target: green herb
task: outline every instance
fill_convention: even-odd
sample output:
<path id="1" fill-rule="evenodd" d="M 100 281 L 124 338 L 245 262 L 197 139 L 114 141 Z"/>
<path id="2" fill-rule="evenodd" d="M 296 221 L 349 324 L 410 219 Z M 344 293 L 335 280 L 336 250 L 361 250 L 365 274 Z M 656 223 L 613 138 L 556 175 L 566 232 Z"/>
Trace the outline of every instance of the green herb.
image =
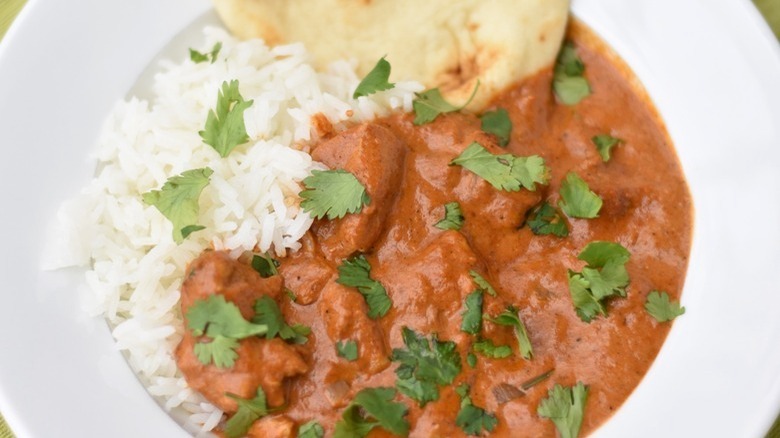
<path id="1" fill-rule="evenodd" d="M 257 254 L 253 255 L 251 265 L 255 271 L 256 271 L 260 274 L 262 278 L 267 278 L 279 274 L 277 267 L 281 264 L 276 260 L 266 253 L 261 255 Z"/>
<path id="2" fill-rule="evenodd" d="M 266 397 L 262 387 L 258 387 L 256 397 L 250 400 L 243 399 L 233 394 L 227 393 L 226 396 L 236 401 L 238 405 L 238 410 L 226 423 L 224 431 L 227 438 L 237 438 L 245 436 L 254 422 L 260 418 L 269 414 Z"/>
<path id="3" fill-rule="evenodd" d="M 414 125 L 421 125 L 426 124 L 435 120 L 441 114 L 459 111 L 468 105 L 474 97 L 480 85 L 478 81 L 469 99 L 464 105 L 457 107 L 445 101 L 441 94 L 440 90 L 436 88 L 428 90 L 422 93 L 417 93 L 417 97 L 413 102 L 413 110 L 415 114 Z"/>
<path id="4" fill-rule="evenodd" d="M 483 293 L 478 290 L 467 295 L 464 305 L 464 309 L 462 316 L 461 330 L 472 335 L 477 335 L 482 327 L 482 321 Z"/>
<path id="5" fill-rule="evenodd" d="M 497 292 L 487 280 L 474 270 L 470 270 L 469 273 L 472 278 L 479 289 L 485 292 L 494 297 L 497 297 Z"/>
<path id="6" fill-rule="evenodd" d="M 526 381 L 521 384 L 522 389 L 526 391 L 540 383 L 550 377 L 554 373 L 555 369 L 553 368 L 537 376 L 532 378 Z"/>
<path id="7" fill-rule="evenodd" d="M 355 361 L 358 357 L 358 346 L 356 341 L 352 340 L 348 340 L 343 342 L 339 341 L 336 343 L 337 355 L 349 361 Z"/>
<path id="8" fill-rule="evenodd" d="M 198 63 L 210 61 L 213 64 L 217 59 L 217 57 L 222 47 L 222 42 L 217 42 L 209 53 L 202 53 L 191 48 L 189 50 L 190 58 L 193 62 Z"/>
<path id="9" fill-rule="evenodd" d="M 481 127 L 482 131 L 498 136 L 500 146 L 505 147 L 508 145 L 510 139 L 512 128 L 512 123 L 507 110 L 500 108 L 494 111 L 487 112 L 481 116 Z"/>
<path id="10" fill-rule="evenodd" d="M 409 409 L 401 403 L 392 401 L 396 394 L 395 390 L 391 388 L 370 388 L 361 390 L 347 407 L 343 414 L 342 419 L 337 422 L 335 427 L 334 438 L 363 438 L 376 427 L 380 427 L 396 435 L 406 436 L 409 431 L 409 424 L 405 417 Z"/>
<path id="11" fill-rule="evenodd" d="M 569 172 L 562 183 L 559 191 L 561 198 L 559 202 L 559 206 L 569 217 L 578 218 L 593 218 L 598 217 L 598 213 L 602 206 L 602 200 L 598 195 L 590 190 L 588 185 L 575 172 Z"/>
<path id="12" fill-rule="evenodd" d="M 568 275 L 570 292 L 577 313 L 583 321 L 589 322 L 598 315 L 607 315 L 603 302 L 608 298 L 616 295 L 626 297 L 625 287 L 629 285 L 629 277 L 624 264 L 631 258 L 628 250 L 618 243 L 596 241 L 589 244 L 577 257 L 589 264 L 580 273 L 569 270 Z"/>
<path id="13" fill-rule="evenodd" d="M 295 302 L 297 301 L 297 297 L 293 291 L 288 288 L 284 288 L 284 292 L 287 297 L 293 302 Z"/>
<path id="14" fill-rule="evenodd" d="M 207 365 L 213 362 L 218 368 L 231 368 L 237 358 L 238 340 L 257 335 L 263 335 L 267 333 L 269 326 L 251 323 L 245 320 L 234 303 L 226 301 L 224 295 L 214 294 L 205 299 L 195 301 L 186 314 L 188 326 L 194 336 L 206 336 L 212 339 L 210 343 L 199 342 L 195 344 L 194 351 L 200 362 Z"/>
<path id="15" fill-rule="evenodd" d="M 456 425 L 462 429 L 468 435 L 481 435 L 483 431 L 492 432 L 498 422 L 495 416 L 486 412 L 485 410 L 474 405 L 468 394 L 470 388 L 467 384 L 463 383 L 456 388 L 456 392 L 461 398 L 461 404 L 459 412 L 456 418 Z"/>
<path id="16" fill-rule="evenodd" d="M 300 426 L 298 430 L 297 438 L 323 438 L 325 432 L 323 427 L 316 421 L 312 420 Z"/>
<path id="17" fill-rule="evenodd" d="M 524 359 L 531 359 L 533 356 L 533 349 L 525 326 L 520 318 L 518 310 L 512 306 L 508 306 L 504 311 L 495 318 L 488 316 L 485 317 L 493 323 L 504 326 L 510 326 L 514 328 L 514 332 L 517 339 L 518 340 L 519 350 Z"/>
<path id="18" fill-rule="evenodd" d="M 173 238 L 176 243 L 182 243 L 191 233 L 206 228 L 195 224 L 198 218 L 199 207 L 198 202 L 201 192 L 209 184 L 209 179 L 213 172 L 209 167 L 185 171 L 180 175 L 169 178 L 160 190 L 153 190 L 142 195 L 142 199 L 145 204 L 156 207 L 173 225 Z"/>
<path id="19" fill-rule="evenodd" d="M 394 88 L 394 85 L 388 81 L 391 70 L 391 66 L 389 62 L 385 60 L 385 57 L 382 57 L 368 74 L 364 78 L 359 84 L 353 94 L 353 99 L 363 96 L 367 96 L 374 93 Z"/>
<path id="20" fill-rule="evenodd" d="M 307 336 L 311 333 L 311 329 L 301 324 L 296 324 L 291 326 L 286 323 L 281 312 L 275 300 L 268 296 L 264 296 L 257 300 L 254 305 L 255 315 L 251 321 L 255 324 L 267 326 L 266 339 L 272 339 L 278 335 L 283 340 L 297 344 L 305 344 L 308 340 Z"/>
<path id="21" fill-rule="evenodd" d="M 230 82 L 224 81 L 217 98 L 216 111 L 210 109 L 204 129 L 199 133 L 204 142 L 213 147 L 223 159 L 236 147 L 249 141 L 250 139 L 246 131 L 244 120 L 244 111 L 253 104 L 253 100 L 245 101 L 239 91 L 239 83 L 236 79 Z"/>
<path id="22" fill-rule="evenodd" d="M 305 212 L 312 213 L 315 218 L 320 219 L 326 216 L 331 220 L 344 217 L 348 213 L 359 213 L 365 205 L 370 204 L 370 198 L 361 182 L 351 173 L 344 170 L 329 170 L 325 171 L 313 170 L 312 175 L 303 180 L 303 184 L 307 188 L 298 194 L 303 199 L 301 206 Z"/>
<path id="23" fill-rule="evenodd" d="M 622 142 L 622 140 L 618 138 L 605 134 L 593 136 L 592 141 L 596 147 L 604 162 L 608 162 L 611 157 L 610 153 L 612 148 Z"/>
<path id="24" fill-rule="evenodd" d="M 559 237 L 564 237 L 568 236 L 568 227 L 566 222 L 556 209 L 545 201 L 541 206 L 535 208 L 531 213 L 531 218 L 527 223 L 532 232 L 537 235 L 548 235 L 552 234 Z"/>
<path id="25" fill-rule="evenodd" d="M 428 402 L 438 400 L 439 396 L 438 386 L 451 384 L 461 370 L 460 356 L 453 341 L 440 342 L 434 333 L 430 341 L 407 327 L 402 328 L 402 337 L 407 349 L 393 349 L 392 360 L 402 363 L 396 370 L 397 377 L 396 386 L 400 392 L 419 402 L 421 408 Z"/>
<path id="26" fill-rule="evenodd" d="M 471 348 L 477 353 L 489 358 L 497 359 L 510 357 L 512 353 L 511 347 L 507 345 L 495 345 L 491 339 L 485 339 L 475 342 Z"/>
<path id="27" fill-rule="evenodd" d="M 685 313 L 685 308 L 680 306 L 680 302 L 671 302 L 669 296 L 666 292 L 653 290 L 648 294 L 645 308 L 648 313 L 659 322 L 663 322 L 670 321 Z"/>
<path id="28" fill-rule="evenodd" d="M 464 218 L 460 206 L 458 202 L 451 202 L 446 204 L 445 205 L 445 217 L 434 225 L 436 227 L 443 230 L 459 230 L 463 224 Z"/>
<path id="29" fill-rule="evenodd" d="M 533 192 L 536 188 L 535 183 L 546 185 L 549 177 L 549 171 L 543 159 L 536 155 L 525 157 L 519 157 L 511 154 L 493 155 L 477 142 L 473 142 L 456 158 L 451 161 L 450 165 L 458 165 L 474 173 L 484 179 L 497 189 L 508 191 L 519 191 L 522 187 Z"/>
<path id="30" fill-rule="evenodd" d="M 553 388 L 549 390 L 547 398 L 543 399 L 537 409 L 537 413 L 542 417 L 551 419 L 557 428 L 561 438 L 576 438 L 579 433 L 583 419 L 585 405 L 587 400 L 588 392 L 588 387 L 579 382 L 573 387 L 566 387 L 556 384 Z"/>
<path id="31" fill-rule="evenodd" d="M 392 305 L 392 301 L 387 294 L 386 290 L 382 284 L 370 277 L 370 273 L 371 267 L 364 255 L 360 255 L 344 261 L 338 268 L 339 274 L 337 282 L 349 287 L 355 287 L 363 296 L 369 308 L 368 316 L 374 320 L 387 314 Z"/>
<path id="32" fill-rule="evenodd" d="M 583 75 L 585 67 L 578 55 L 576 49 L 572 43 L 568 42 L 561 47 L 554 70 L 553 85 L 553 89 L 556 95 L 561 102 L 567 105 L 575 105 L 592 93 L 590 85 Z"/>
<path id="33" fill-rule="evenodd" d="M 469 352 L 466 357 L 467 364 L 472 368 L 474 368 L 477 364 L 477 359 L 476 355 L 470 352 Z"/>

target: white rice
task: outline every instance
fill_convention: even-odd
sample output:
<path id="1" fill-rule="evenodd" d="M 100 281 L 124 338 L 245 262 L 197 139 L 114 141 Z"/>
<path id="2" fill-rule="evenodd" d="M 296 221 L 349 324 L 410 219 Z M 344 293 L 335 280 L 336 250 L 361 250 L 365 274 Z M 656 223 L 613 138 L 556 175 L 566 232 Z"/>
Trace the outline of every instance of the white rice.
<path id="1" fill-rule="evenodd" d="M 206 28 L 199 50 L 207 53 L 217 41 L 223 43 L 217 62 L 192 63 L 187 56 L 182 63 L 162 62 L 162 72 L 156 75 L 151 102 L 132 98 L 118 103 L 108 119 L 99 140 L 96 156 L 99 163 L 97 175 L 78 197 L 64 204 L 58 215 L 60 229 L 46 269 L 74 266 L 87 266 L 85 304 L 88 313 L 108 319 L 118 346 L 149 391 L 188 431 L 198 435 L 213 429 L 220 421 L 223 413 L 186 385 L 172 355 L 184 329 L 178 306 L 182 280 L 187 264 L 207 248 L 224 249 L 237 256 L 245 251 L 273 251 L 278 257 L 300 248 L 298 241 L 311 225 L 313 220 L 298 207 L 302 180 L 320 166 L 306 152 L 312 137 L 310 117 L 322 112 L 338 129 L 394 111 L 411 111 L 414 93 L 424 89 L 419 83 L 401 82 L 393 89 L 355 100 L 350 97 L 359 80 L 349 62 L 334 62 L 325 72 L 316 72 L 303 45 L 294 44 L 269 48 L 260 40 L 239 42 L 221 28 Z M 154 207 L 142 203 L 141 194 L 161 187 L 167 179 L 184 171 L 208 166 L 215 172 L 201 195 L 199 224 L 206 226 L 178 245 L 172 239 L 172 224 Z M 222 82 L 238 79 L 242 96 L 255 102 L 243 115 L 250 141 L 223 159 L 199 137 L 209 110 L 214 107 Z"/>

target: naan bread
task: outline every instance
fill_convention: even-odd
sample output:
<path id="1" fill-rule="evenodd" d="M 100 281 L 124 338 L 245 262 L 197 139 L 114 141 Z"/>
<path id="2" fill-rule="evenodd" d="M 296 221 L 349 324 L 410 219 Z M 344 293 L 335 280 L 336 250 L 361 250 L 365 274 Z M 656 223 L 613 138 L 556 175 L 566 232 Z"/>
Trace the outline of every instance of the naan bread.
<path id="1" fill-rule="evenodd" d="M 334 60 L 355 58 L 358 63 L 358 73 L 362 76 L 372 69 L 380 57 L 386 55 L 392 66 L 391 81 L 418 80 L 430 88 L 439 87 L 447 100 L 456 105 L 465 104 L 479 78 L 481 87 L 468 109 L 479 110 L 488 104 L 495 95 L 514 83 L 552 64 L 560 47 L 567 21 L 569 0 L 226 0 L 215 0 L 216 9 L 229 29 L 240 38 L 260 37 L 271 45 L 290 42 L 303 42 L 315 58 L 316 64 L 321 67 Z"/>

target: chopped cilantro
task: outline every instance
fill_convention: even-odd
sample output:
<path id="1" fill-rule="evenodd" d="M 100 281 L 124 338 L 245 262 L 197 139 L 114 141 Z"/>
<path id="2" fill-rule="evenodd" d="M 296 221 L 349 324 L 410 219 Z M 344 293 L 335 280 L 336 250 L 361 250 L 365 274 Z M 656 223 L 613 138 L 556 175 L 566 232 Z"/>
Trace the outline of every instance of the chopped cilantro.
<path id="1" fill-rule="evenodd" d="M 266 339 L 272 339 L 278 335 L 283 340 L 297 344 L 305 344 L 308 340 L 307 336 L 311 333 L 311 329 L 301 324 L 296 324 L 291 326 L 286 323 L 280 310 L 275 300 L 268 296 L 264 296 L 257 300 L 254 305 L 255 315 L 252 320 L 253 323 L 267 326 Z"/>
<path id="2" fill-rule="evenodd" d="M 210 53 L 202 53 L 191 48 L 189 50 L 190 58 L 193 62 L 198 63 L 210 61 L 211 65 L 212 64 L 217 61 L 217 57 L 222 47 L 222 42 L 216 42 Z"/>
<path id="3" fill-rule="evenodd" d="M 392 401 L 396 394 L 395 390 L 391 388 L 370 388 L 361 390 L 347 407 L 342 415 L 342 419 L 337 422 L 335 427 L 334 438 L 363 438 L 376 427 L 380 427 L 396 435 L 406 436 L 409 431 L 409 424 L 405 417 L 409 409 L 401 403 Z"/>
<path id="4" fill-rule="evenodd" d="M 505 148 L 508 144 L 510 139 L 512 128 L 512 123 L 507 110 L 502 108 L 500 108 L 494 111 L 487 112 L 481 116 L 481 127 L 482 131 L 495 135 L 499 140 L 499 145 Z"/>
<path id="5" fill-rule="evenodd" d="M 388 81 L 391 70 L 391 64 L 382 56 L 372 70 L 364 77 L 355 90 L 353 94 L 353 99 L 357 99 L 358 97 L 365 96 L 381 91 L 392 89 L 395 85 Z"/>
<path id="6" fill-rule="evenodd" d="M 547 184 L 549 176 L 549 171 L 543 159 L 536 155 L 525 157 L 520 157 L 510 154 L 493 155 L 477 142 L 473 142 L 456 158 L 451 161 L 450 165 L 458 165 L 474 173 L 484 179 L 497 189 L 507 191 L 519 191 L 522 187 L 533 192 L 536 188 L 535 184 Z"/>
<path id="7" fill-rule="evenodd" d="M 422 93 L 417 93 L 417 97 L 413 102 L 413 110 L 415 114 L 414 125 L 421 125 L 429 123 L 433 121 L 441 114 L 459 111 L 469 104 L 475 95 L 480 85 L 478 81 L 469 99 L 464 105 L 457 107 L 445 101 L 441 94 L 440 90 L 436 88 L 428 90 Z"/>
<path id="8" fill-rule="evenodd" d="M 680 306 L 680 302 L 671 302 L 669 296 L 666 292 L 653 290 L 648 294 L 645 308 L 648 313 L 659 322 L 665 322 L 670 321 L 685 313 L 685 308 Z"/>
<path id="9" fill-rule="evenodd" d="M 588 387 L 579 382 L 573 387 L 566 387 L 556 384 L 553 388 L 548 391 L 548 397 L 542 400 L 537 409 L 538 416 L 551 419 L 558 430 L 561 438 L 576 438 L 579 434 L 584 414 L 584 410 L 588 394 Z"/>
<path id="10" fill-rule="evenodd" d="M 483 431 L 492 432 L 498 422 L 497 418 L 493 415 L 486 412 L 485 410 L 474 405 L 469 395 L 469 385 L 463 383 L 456 388 L 456 392 L 461 398 L 461 402 L 460 409 L 456 418 L 456 425 L 462 429 L 468 435 L 472 435 L 476 436 L 481 435 Z"/>
<path id="11" fill-rule="evenodd" d="M 458 202 L 451 202 L 444 205 L 445 211 L 445 217 L 434 225 L 436 227 L 443 230 L 459 230 L 463 224 L 464 218 L 460 206 Z"/>
<path id="12" fill-rule="evenodd" d="M 317 421 L 313 420 L 300 426 L 298 430 L 297 438 L 323 438 L 325 433 L 324 429 Z"/>
<path id="13" fill-rule="evenodd" d="M 625 289 L 629 282 L 629 277 L 624 264 L 631 258 L 628 250 L 618 243 L 596 241 L 589 244 L 577 257 L 588 264 L 580 273 L 569 270 L 568 275 L 570 292 L 577 313 L 583 321 L 589 322 L 599 314 L 606 315 L 604 300 L 615 295 L 625 297 L 626 293 Z"/>
<path id="14" fill-rule="evenodd" d="M 346 286 L 357 288 L 365 299 L 369 309 L 368 316 L 374 320 L 387 314 L 392 305 L 392 301 L 387 294 L 386 290 L 382 284 L 370 277 L 370 273 L 371 267 L 364 255 L 360 255 L 344 261 L 338 268 L 339 274 L 337 282 Z"/>
<path id="15" fill-rule="evenodd" d="M 622 142 L 622 140 L 618 138 L 605 134 L 593 136 L 592 140 L 604 162 L 608 162 L 611 157 L 610 153 L 612 148 Z"/>
<path id="16" fill-rule="evenodd" d="M 239 83 L 237 79 L 230 82 L 224 81 L 218 94 L 216 110 L 210 110 L 207 119 L 204 129 L 199 133 L 204 142 L 213 147 L 223 159 L 236 147 L 249 141 L 250 139 L 246 131 L 244 120 L 244 111 L 253 104 L 253 100 L 245 101 L 239 91 Z"/>
<path id="17" fill-rule="evenodd" d="M 199 342 L 194 345 L 194 353 L 198 359 L 202 364 L 207 365 L 213 362 L 218 368 L 229 368 L 233 366 L 238 357 L 237 350 L 239 346 L 238 340 L 220 335 L 215 335 L 210 342 Z"/>
<path id="18" fill-rule="evenodd" d="M 562 183 L 559 191 L 561 198 L 559 202 L 559 206 L 569 217 L 578 218 L 593 218 L 598 217 L 598 213 L 602 206 L 602 200 L 597 194 L 590 190 L 588 185 L 575 172 L 569 172 Z"/>
<path id="19" fill-rule="evenodd" d="M 585 67 L 578 55 L 575 47 L 572 43 L 568 42 L 561 47 L 554 70 L 553 85 L 553 89 L 556 95 L 561 102 L 567 105 L 574 105 L 578 103 L 587 96 L 591 94 L 591 89 L 587 80 L 583 75 Z"/>
<path id="20" fill-rule="evenodd" d="M 267 278 L 279 274 L 277 267 L 280 265 L 279 261 L 273 258 L 266 253 L 264 254 L 254 254 L 251 263 L 251 265 L 255 271 L 257 271 L 263 278 Z"/>
<path id="21" fill-rule="evenodd" d="M 226 423 L 224 431 L 225 435 L 229 438 L 237 438 L 245 436 L 254 422 L 260 418 L 269 414 L 266 397 L 262 387 L 258 387 L 256 397 L 250 400 L 243 399 L 233 394 L 227 393 L 226 396 L 236 401 L 238 408 L 236 412 Z"/>
<path id="22" fill-rule="evenodd" d="M 350 172 L 341 169 L 324 171 L 313 170 L 311 175 L 302 181 L 306 189 L 300 192 L 299 196 L 303 199 L 301 206 L 303 210 L 312 214 L 315 218 L 320 219 L 326 216 L 331 220 L 344 217 L 348 213 L 359 213 L 365 205 L 370 204 L 370 198 L 361 182 Z"/>
<path id="23" fill-rule="evenodd" d="M 531 216 L 527 223 L 532 232 L 537 235 L 547 235 L 552 234 L 559 237 L 567 237 L 569 230 L 566 222 L 555 208 L 545 201 L 539 206 L 532 210 L 530 214 Z"/>
<path id="24" fill-rule="evenodd" d="M 474 343 L 472 347 L 473 351 L 489 358 L 497 359 L 510 357 L 512 353 L 511 347 L 507 345 L 495 345 L 491 339 L 484 339 Z"/>
<path id="25" fill-rule="evenodd" d="M 482 291 L 478 290 L 468 294 L 464 303 L 464 309 L 462 316 L 461 331 L 474 335 L 478 334 L 482 325 L 482 317 L 483 295 Z"/>
<path id="26" fill-rule="evenodd" d="M 403 327 L 402 335 L 406 349 L 393 349 L 392 360 L 402 363 L 396 370 L 397 377 L 396 386 L 402 393 L 419 402 L 420 406 L 424 406 L 428 402 L 438 400 L 439 396 L 438 386 L 451 384 L 461 370 L 461 361 L 455 343 L 451 341 L 440 342 L 434 333 L 430 341 L 407 327 Z"/>
<path id="27" fill-rule="evenodd" d="M 288 288 L 284 288 L 284 292 L 287 297 L 293 302 L 295 302 L 297 301 L 297 297 L 293 291 Z"/>
<path id="28" fill-rule="evenodd" d="M 496 317 L 487 316 L 488 320 L 496 324 L 504 326 L 510 326 L 514 328 L 514 332 L 517 339 L 521 356 L 525 359 L 531 359 L 533 356 L 533 349 L 525 326 L 520 318 L 518 310 L 512 306 L 508 306 L 503 312 Z"/>
<path id="29" fill-rule="evenodd" d="M 474 368 L 477 364 L 477 359 L 476 355 L 470 352 L 469 352 L 466 357 L 467 364 L 471 367 Z"/>
<path id="30" fill-rule="evenodd" d="M 336 343 L 337 355 L 349 361 L 355 361 L 358 357 L 358 346 L 356 341 L 352 340 L 345 341 L 339 341 Z"/>
<path id="31" fill-rule="evenodd" d="M 482 276 L 474 270 L 470 270 L 469 273 L 475 283 L 479 288 L 481 290 L 485 292 L 494 297 L 497 297 L 497 292 L 487 280 Z"/>
<path id="32" fill-rule="evenodd" d="M 195 224 L 198 218 L 199 206 L 198 202 L 201 192 L 209 184 L 209 179 L 213 172 L 209 167 L 189 170 L 177 176 L 169 178 L 160 190 L 153 190 L 142 195 L 142 199 L 145 204 L 156 207 L 173 225 L 173 238 L 176 243 L 181 243 L 193 232 L 205 228 Z"/>

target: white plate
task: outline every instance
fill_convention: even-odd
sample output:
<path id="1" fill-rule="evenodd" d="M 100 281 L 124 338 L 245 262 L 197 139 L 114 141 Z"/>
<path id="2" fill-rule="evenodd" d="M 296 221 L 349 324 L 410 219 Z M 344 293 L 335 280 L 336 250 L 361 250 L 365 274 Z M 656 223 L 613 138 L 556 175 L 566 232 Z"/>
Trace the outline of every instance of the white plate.
<path id="1" fill-rule="evenodd" d="M 780 291 L 777 278 L 780 259 L 780 56 L 777 43 L 749 1 L 675 0 L 575 0 L 574 11 L 622 55 L 646 86 L 670 130 L 692 190 L 696 211 L 695 238 L 683 302 L 689 312 L 678 320 L 651 371 L 623 407 L 595 435 L 606 437 L 762 437 L 780 410 Z M 180 44 L 200 35 L 194 21 L 208 19 L 210 7 L 207 0 L 63 1 L 31 0 L 0 46 L 0 199 L 5 203 L 0 214 L 0 395 L 0 410 L 19 437 L 173 437 L 186 435 L 145 392 L 115 348 L 104 321 L 83 316 L 75 289 L 80 280 L 77 273 L 42 273 L 39 269 L 46 225 L 61 201 L 75 194 L 89 180 L 95 165 L 87 158 L 102 122 L 114 102 L 126 95 L 147 65 L 177 34 L 186 29 Z"/>

